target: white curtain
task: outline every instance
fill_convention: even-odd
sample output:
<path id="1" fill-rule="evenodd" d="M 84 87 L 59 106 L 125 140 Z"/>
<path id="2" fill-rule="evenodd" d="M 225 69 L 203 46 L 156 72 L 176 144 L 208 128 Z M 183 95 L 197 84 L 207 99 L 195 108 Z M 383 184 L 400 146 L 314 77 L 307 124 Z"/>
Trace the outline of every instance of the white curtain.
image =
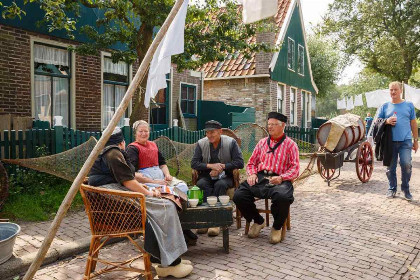
<path id="1" fill-rule="evenodd" d="M 115 85 L 109 84 L 104 84 L 103 107 L 103 128 L 106 128 L 115 112 L 122 100 L 126 91 L 126 86 Z M 124 126 L 124 122 L 125 114 L 124 114 L 119 121 L 118 126 Z M 115 88 L 115 93 L 113 92 Z"/>
<path id="2" fill-rule="evenodd" d="M 363 106 L 363 103 L 362 94 L 357 95 L 355 97 L 354 104 L 355 108 L 357 106 Z"/>
<path id="3" fill-rule="evenodd" d="M 69 66 L 69 51 L 68 51 L 64 49 L 55 48 L 37 44 L 34 44 L 34 61 L 40 63 L 51 64 L 56 65 Z"/>
<path id="4" fill-rule="evenodd" d="M 69 114 L 69 86 L 68 79 L 66 78 L 62 78 L 54 77 L 53 80 L 53 112 L 54 116 L 62 116 L 63 118 L 62 122 L 64 127 L 65 126 L 69 127 L 69 118 L 68 120 Z"/>
<path id="5" fill-rule="evenodd" d="M 119 75 L 128 76 L 128 68 L 127 63 L 120 61 L 116 63 L 112 63 L 112 60 L 109 58 L 104 57 L 104 72 L 109 73 L 117 74 Z"/>
<path id="6" fill-rule="evenodd" d="M 115 112 L 115 108 L 113 92 L 113 85 L 108 84 L 104 84 L 103 105 L 103 128 L 106 128 Z"/>
<path id="7" fill-rule="evenodd" d="M 35 106 L 35 115 L 36 119 L 43 121 L 51 121 L 51 78 L 46 76 L 39 75 L 35 75 L 34 79 L 35 83 L 34 82 Z"/>
<path id="8" fill-rule="evenodd" d="M 415 108 L 420 109 L 420 89 L 415 88 L 411 86 L 404 84 L 405 100 L 410 101 L 414 104 Z"/>
<path id="9" fill-rule="evenodd" d="M 115 109 L 119 106 L 123 98 L 126 91 L 126 87 L 124 86 L 117 85 L 116 87 L 115 85 Z M 124 122 L 125 114 L 124 114 L 119 121 L 118 126 L 122 127 L 124 126 Z"/>

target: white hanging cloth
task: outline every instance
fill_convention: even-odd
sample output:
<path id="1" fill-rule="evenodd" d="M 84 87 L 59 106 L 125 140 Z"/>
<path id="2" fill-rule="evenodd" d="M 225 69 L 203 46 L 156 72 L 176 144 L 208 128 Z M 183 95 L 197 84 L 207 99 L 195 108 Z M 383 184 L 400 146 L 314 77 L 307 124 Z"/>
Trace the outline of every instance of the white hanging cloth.
<path id="1" fill-rule="evenodd" d="M 353 101 L 353 97 L 351 96 L 347 98 L 346 110 L 349 111 L 353 109 L 354 107 Z"/>
<path id="2" fill-rule="evenodd" d="M 346 109 L 346 102 L 345 98 L 341 99 L 337 99 L 337 108 L 338 110 L 342 109 Z"/>
<path id="3" fill-rule="evenodd" d="M 65 49 L 51 47 L 43 45 L 38 44 L 34 44 L 34 61 L 36 62 L 48 64 L 58 65 L 65 66 L 69 66 L 69 51 Z"/>
<path id="4" fill-rule="evenodd" d="M 410 101 L 412 102 L 415 107 L 415 108 L 420 109 L 420 89 L 415 88 L 411 86 L 404 84 L 405 100 Z"/>
<path id="5" fill-rule="evenodd" d="M 184 36 L 185 20 L 189 0 L 184 0 L 184 2 L 168 29 L 167 33 L 159 45 L 155 53 L 151 62 L 147 81 L 144 105 L 147 109 L 150 104 L 150 99 L 155 97 L 159 90 L 167 87 L 166 78 L 166 74 L 170 73 L 171 63 L 171 56 L 185 52 L 184 51 Z"/>
<path id="6" fill-rule="evenodd" d="M 390 100 L 389 95 L 389 90 L 385 89 L 379 89 L 381 90 L 377 90 L 365 93 L 367 107 L 372 108 L 378 108 L 383 104 Z"/>
<path id="7" fill-rule="evenodd" d="M 278 2 L 277 0 L 243 0 L 243 8 L 242 12 L 243 18 L 243 23 L 247 24 L 258 21 L 262 19 L 274 16 L 278 10 L 277 6 Z"/>
<path id="8" fill-rule="evenodd" d="M 355 96 L 354 105 L 355 107 L 359 106 L 363 106 L 363 103 L 362 94 L 357 95 Z"/>

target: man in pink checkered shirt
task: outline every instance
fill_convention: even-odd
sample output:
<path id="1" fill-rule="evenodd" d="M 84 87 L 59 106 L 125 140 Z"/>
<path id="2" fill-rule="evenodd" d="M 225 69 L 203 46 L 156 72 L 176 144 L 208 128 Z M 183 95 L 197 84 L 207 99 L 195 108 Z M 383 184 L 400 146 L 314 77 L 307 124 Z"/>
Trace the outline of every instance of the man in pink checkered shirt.
<path id="1" fill-rule="evenodd" d="M 264 218 L 258 212 L 255 203 L 255 197 L 264 199 L 267 198 L 271 199 L 271 210 L 274 220 L 270 235 L 270 243 L 275 244 L 281 241 L 281 229 L 288 215 L 290 204 L 294 202 L 292 181 L 299 176 L 299 151 L 296 143 L 285 135 L 284 131 L 287 120 L 287 117 L 277 112 L 271 112 L 268 114 L 267 127 L 270 136 L 260 140 L 254 150 L 252 155 L 249 160 L 246 168 L 248 177 L 239 187 L 235 192 L 233 200 L 242 214 L 248 222 L 254 221 L 248 233 L 248 238 L 256 238 L 265 224 Z"/>

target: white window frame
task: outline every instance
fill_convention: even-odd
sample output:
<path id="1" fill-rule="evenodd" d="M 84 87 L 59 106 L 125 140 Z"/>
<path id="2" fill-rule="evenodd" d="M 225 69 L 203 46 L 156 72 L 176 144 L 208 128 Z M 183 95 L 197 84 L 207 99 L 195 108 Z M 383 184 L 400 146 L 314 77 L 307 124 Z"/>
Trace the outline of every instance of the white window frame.
<path id="1" fill-rule="evenodd" d="M 294 67 L 295 69 L 295 40 L 291 39 L 293 38 L 288 37 L 287 46 L 287 66 L 288 70 L 295 72 Z M 292 56 L 291 67 L 289 67 L 289 53 L 290 49 L 292 52 Z M 293 48 L 290 48 L 290 42 L 293 42 Z"/>
<path id="2" fill-rule="evenodd" d="M 196 90 L 195 95 L 194 117 L 198 117 L 197 113 L 197 109 L 198 91 L 198 84 L 184 82 L 180 82 L 179 89 L 179 104 L 180 108 L 182 108 L 181 103 L 181 97 L 182 85 L 187 85 L 194 86 Z M 184 118 L 185 118 L 191 118 L 187 116 L 185 117 L 185 113 L 181 112 L 184 116 Z"/>
<path id="3" fill-rule="evenodd" d="M 307 122 L 311 122 L 312 120 L 311 121 L 312 116 L 311 99 L 312 99 L 311 92 L 307 92 L 307 99 L 308 97 L 307 104 Z"/>
<path id="4" fill-rule="evenodd" d="M 299 75 L 304 76 L 304 64 L 305 60 L 304 53 L 305 55 L 305 50 L 304 46 L 303 46 L 300 44 L 298 44 L 298 52 L 297 67 L 297 71 Z M 298 71 L 300 70 L 299 66 L 299 62 L 300 52 L 302 56 L 302 72 Z M 299 51 L 302 50 L 302 53 Z"/>
<path id="5" fill-rule="evenodd" d="M 35 113 L 35 80 L 34 57 L 34 44 L 38 43 L 51 45 L 52 46 L 62 47 L 67 48 L 74 45 L 59 42 L 52 40 L 41 38 L 34 36 L 30 36 L 30 59 L 31 91 L 31 114 L 34 119 L 36 118 Z M 76 129 L 76 97 L 75 99 L 76 93 L 75 91 L 76 87 L 76 62 L 76 56 L 74 50 L 71 53 L 71 63 L 70 68 L 71 66 L 70 72 L 71 74 L 69 90 L 70 98 L 70 128 Z"/>
<path id="6" fill-rule="evenodd" d="M 286 85 L 282 83 L 277 83 L 276 90 L 276 106 L 277 112 L 279 112 L 279 108 L 278 103 L 279 105 L 279 99 L 281 99 L 282 108 L 280 113 L 284 114 L 285 110 L 286 98 Z M 282 94 L 281 98 L 279 98 L 279 88 L 282 88 Z"/>
<path id="7" fill-rule="evenodd" d="M 103 102 L 104 102 L 104 81 L 103 77 L 104 69 L 104 64 L 105 66 L 104 59 L 106 57 L 111 57 L 111 53 L 103 51 L 101 51 L 101 100 L 101 111 L 100 115 L 101 121 L 101 131 L 104 127 L 104 120 L 102 112 L 105 110 Z M 132 80 L 132 65 L 130 64 L 128 68 L 128 81 L 127 90 Z M 132 101 L 131 99 L 128 108 L 128 115 L 130 118 L 130 116 L 132 112 Z"/>
<path id="8" fill-rule="evenodd" d="M 290 125 L 292 125 L 296 126 L 297 124 L 297 88 L 293 87 L 290 87 Z M 293 108 L 294 115 L 293 113 L 293 119 L 291 118 L 292 108 Z M 292 97 L 292 93 L 294 90 L 293 99 Z M 294 100 L 293 102 L 292 104 L 292 100 Z"/>

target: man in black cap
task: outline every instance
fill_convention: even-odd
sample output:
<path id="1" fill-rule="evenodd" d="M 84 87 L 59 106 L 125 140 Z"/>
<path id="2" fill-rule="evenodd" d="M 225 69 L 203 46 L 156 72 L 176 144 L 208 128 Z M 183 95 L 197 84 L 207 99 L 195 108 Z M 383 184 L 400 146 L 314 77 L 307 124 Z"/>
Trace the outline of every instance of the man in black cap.
<path id="1" fill-rule="evenodd" d="M 273 244 L 275 244 L 281 241 L 281 229 L 288 215 L 290 204 L 294 202 L 292 181 L 298 177 L 299 173 L 299 153 L 298 148 L 295 142 L 284 134 L 285 125 L 287 121 L 287 117 L 277 112 L 271 112 L 268 114 L 267 127 L 269 136 L 260 140 L 256 146 L 248 162 L 246 169 L 248 175 L 247 180 L 243 182 L 235 192 L 233 200 L 243 216 L 249 222 L 254 221 L 248 233 L 248 238 L 257 238 L 265 223 L 264 218 L 259 214 L 255 204 L 255 197 L 260 198 L 267 198 L 271 199 L 271 212 L 274 218 L 269 241 Z"/>
<path id="2" fill-rule="evenodd" d="M 210 120 L 205 123 L 206 137 L 199 140 L 194 153 L 191 163 L 191 168 L 196 169 L 199 173 L 197 185 L 204 193 L 203 198 L 205 202 L 208 196 L 215 196 L 226 195 L 227 189 L 233 187 L 233 176 L 232 171 L 235 169 L 243 169 L 244 163 L 241 151 L 235 139 L 222 134 L 222 125 L 218 121 Z M 208 236 L 216 236 L 220 233 L 220 228 L 210 228 L 208 232 Z M 205 233 L 206 230 L 202 231 L 198 230 L 199 233 Z"/>

